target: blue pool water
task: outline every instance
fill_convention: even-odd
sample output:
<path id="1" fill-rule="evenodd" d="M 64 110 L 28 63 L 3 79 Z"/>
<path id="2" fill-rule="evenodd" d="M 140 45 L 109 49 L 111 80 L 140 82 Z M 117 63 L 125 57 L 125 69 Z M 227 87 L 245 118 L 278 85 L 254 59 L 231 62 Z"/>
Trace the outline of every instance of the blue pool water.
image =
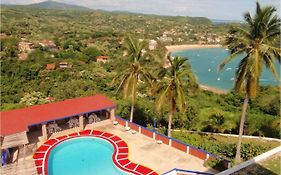
<path id="1" fill-rule="evenodd" d="M 61 143 L 54 147 L 49 156 L 48 165 L 48 169 L 49 175 L 129 175 L 118 168 L 113 164 L 112 157 L 114 150 L 112 145 L 106 141 L 102 139 L 90 137 L 80 137 L 65 141 Z"/>
<path id="2" fill-rule="evenodd" d="M 218 65 L 230 54 L 226 49 L 222 48 L 203 48 L 201 49 L 193 49 L 181 51 L 173 52 L 171 56 L 178 56 L 187 57 L 192 67 L 193 71 L 197 77 L 199 84 L 201 84 L 218 88 L 228 90 L 232 89 L 234 85 L 234 78 L 236 69 L 239 63 L 243 56 L 240 56 L 228 63 L 222 71 L 218 72 L 217 69 Z M 278 85 L 278 83 L 275 79 L 272 73 L 264 68 L 260 80 L 261 85 Z M 276 67 L 278 73 L 280 73 L 280 64 L 279 66 L 276 59 L 275 67 Z"/>

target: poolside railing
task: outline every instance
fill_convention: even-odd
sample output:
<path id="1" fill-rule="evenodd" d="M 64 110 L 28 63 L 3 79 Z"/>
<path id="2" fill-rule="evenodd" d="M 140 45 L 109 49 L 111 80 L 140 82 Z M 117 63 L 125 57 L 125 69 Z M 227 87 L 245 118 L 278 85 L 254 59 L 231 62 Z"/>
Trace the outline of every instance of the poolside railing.
<path id="1" fill-rule="evenodd" d="M 203 172 L 188 170 L 181 169 L 175 168 L 161 175 L 177 175 L 178 173 L 187 174 L 192 175 L 190 174 L 197 175 L 214 175 L 214 174 Z"/>
<path id="2" fill-rule="evenodd" d="M 116 120 L 121 125 L 127 127 L 131 127 L 129 128 L 137 132 L 151 138 L 155 140 L 161 140 L 162 142 L 163 143 L 169 146 L 199 158 L 206 161 L 206 160 L 213 159 L 222 159 L 224 163 L 225 168 L 229 168 L 230 166 L 230 161 L 223 158 L 219 156 L 208 152 L 204 150 L 200 149 L 188 144 L 176 139 L 169 137 L 168 137 L 153 130 L 151 130 L 147 128 L 137 124 L 129 121 L 118 116 L 115 116 Z"/>

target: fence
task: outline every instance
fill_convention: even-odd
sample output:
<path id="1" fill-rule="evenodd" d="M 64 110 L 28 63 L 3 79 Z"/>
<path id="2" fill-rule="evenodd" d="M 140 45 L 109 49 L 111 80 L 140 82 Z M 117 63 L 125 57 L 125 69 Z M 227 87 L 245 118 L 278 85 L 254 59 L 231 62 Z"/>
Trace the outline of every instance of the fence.
<path id="1" fill-rule="evenodd" d="M 227 134 L 217 133 L 207 132 L 195 131 L 183 130 L 179 130 L 175 129 L 172 131 L 177 132 L 182 132 L 196 134 L 212 135 L 214 135 L 229 137 L 237 137 L 240 135 L 232 134 Z M 242 135 L 242 138 L 253 139 L 259 139 L 271 141 L 281 142 L 281 139 L 273 138 L 266 137 L 260 136 L 254 136 Z"/>
<path id="2" fill-rule="evenodd" d="M 183 174 L 196 175 L 215 175 L 213 174 L 202 172 L 196 171 L 186 170 L 175 168 L 161 175 L 177 175 L 179 173 Z"/>
<path id="3" fill-rule="evenodd" d="M 119 124 L 126 127 L 130 127 L 133 130 L 137 131 L 137 132 L 146 136 L 154 139 L 155 140 L 161 140 L 162 142 L 163 143 L 181 151 L 199 158 L 203 160 L 214 159 L 219 158 L 217 159 L 222 159 L 224 162 L 224 166 L 227 168 L 231 167 L 230 166 L 230 161 L 226 160 L 221 157 L 208 152 L 201 149 L 197 148 L 193 146 L 180 141 L 173 138 L 171 138 L 139 125 L 128 121 L 118 116 L 116 116 L 116 122 L 117 120 Z"/>
<path id="4" fill-rule="evenodd" d="M 217 174 L 218 175 L 228 175 L 234 173 L 251 165 L 265 159 L 270 157 L 276 154 L 281 153 L 281 146 L 278 147 L 273 149 L 267 152 L 255 157 L 252 159 L 237 165 L 224 171 Z"/>

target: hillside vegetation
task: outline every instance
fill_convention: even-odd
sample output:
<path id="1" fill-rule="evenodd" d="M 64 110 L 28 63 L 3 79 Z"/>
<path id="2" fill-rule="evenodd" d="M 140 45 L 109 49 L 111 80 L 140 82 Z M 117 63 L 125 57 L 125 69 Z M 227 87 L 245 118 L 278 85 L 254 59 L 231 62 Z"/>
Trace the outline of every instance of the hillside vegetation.
<path id="1" fill-rule="evenodd" d="M 118 104 L 117 114 L 128 119 L 130 111 L 130 102 L 123 99 L 121 93 L 116 93 L 117 85 L 112 85 L 112 81 L 116 74 L 126 68 L 127 64 L 124 58 L 123 40 L 129 34 L 148 41 L 153 39 L 157 41 L 157 49 L 150 51 L 147 47 L 146 50 L 150 55 L 144 62 L 148 70 L 154 73 L 157 66 L 156 57 L 164 58 L 164 46 L 171 44 L 206 43 L 210 44 L 221 43 L 230 25 L 214 25 L 207 18 L 174 17 L 119 13 L 113 13 L 97 11 L 79 11 L 46 9 L 46 10 L 23 7 L 1 7 L 1 111 L 32 105 L 101 93 L 106 94 Z M 195 86 L 186 86 L 184 91 L 187 101 L 187 109 L 184 115 L 177 113 L 173 121 L 172 127 L 191 130 L 230 133 L 237 134 L 240 113 L 243 100 L 242 96 L 232 93 L 225 95 L 218 95 L 200 90 Z M 246 134 L 280 138 L 280 108 L 279 87 L 261 87 L 258 97 L 250 101 L 246 124 Z M 165 133 L 167 124 L 167 111 L 163 110 L 160 114 L 155 112 L 155 102 L 158 95 L 153 95 L 145 90 L 145 84 L 140 86 L 136 105 L 134 122 L 151 127 L 154 118 L 156 118 L 159 130 Z M 20 51 L 17 44 L 24 41 L 33 43 L 33 47 L 25 60 L 19 60 Z M 44 47 L 38 43 L 43 40 L 52 40 L 57 48 Z M 110 60 L 104 64 L 96 61 L 97 56 L 109 56 Z M 59 68 L 60 62 L 67 62 L 70 68 Z M 46 68 L 47 64 L 52 64 L 57 67 L 50 70 Z"/>

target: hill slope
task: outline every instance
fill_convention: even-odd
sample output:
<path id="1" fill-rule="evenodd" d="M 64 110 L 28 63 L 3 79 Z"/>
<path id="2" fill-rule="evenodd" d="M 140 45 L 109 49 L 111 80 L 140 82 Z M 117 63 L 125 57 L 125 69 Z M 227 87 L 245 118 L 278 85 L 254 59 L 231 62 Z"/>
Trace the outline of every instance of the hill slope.
<path id="1" fill-rule="evenodd" d="M 24 6 L 35 8 L 54 9 L 71 10 L 92 10 L 90 9 L 85 7 L 74 5 L 67 4 L 54 1 L 43 1 L 45 2 L 38 3 L 27 5 Z"/>

